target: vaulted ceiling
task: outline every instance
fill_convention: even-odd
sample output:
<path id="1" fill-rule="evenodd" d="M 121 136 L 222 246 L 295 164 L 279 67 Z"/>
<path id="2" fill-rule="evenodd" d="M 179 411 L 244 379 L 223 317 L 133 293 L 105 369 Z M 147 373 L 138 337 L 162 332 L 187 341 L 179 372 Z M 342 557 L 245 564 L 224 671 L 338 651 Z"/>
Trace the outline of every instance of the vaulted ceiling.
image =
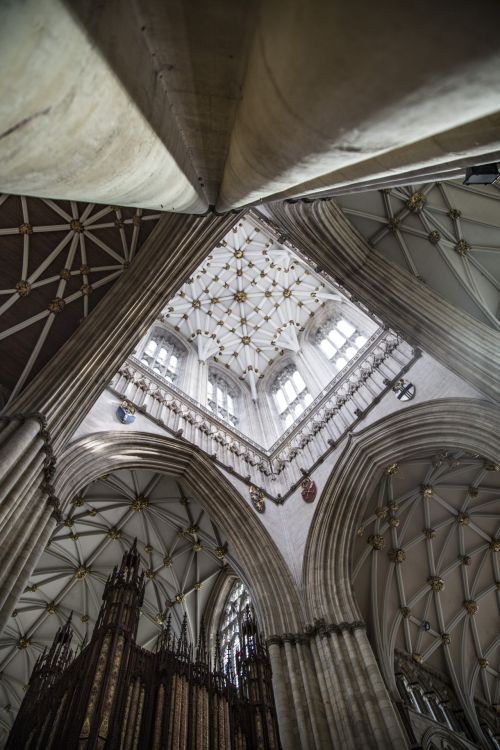
<path id="1" fill-rule="evenodd" d="M 255 398 L 257 382 L 272 362 L 285 351 L 297 352 L 300 348 L 299 337 L 307 321 L 325 301 L 343 299 L 337 291 L 328 287 L 323 279 L 316 275 L 288 248 L 280 244 L 256 221 L 247 214 L 212 252 L 165 308 L 162 317 L 196 347 L 200 362 L 213 358 L 246 382 Z"/>
<path id="2" fill-rule="evenodd" d="M 9 728 L 21 701 L 35 661 L 45 646 L 51 643 L 57 629 L 72 611 L 77 645 L 91 636 L 99 611 L 104 584 L 114 565 L 119 564 L 123 553 L 136 538 L 146 576 L 145 598 L 139 625 L 138 643 L 145 648 L 153 648 L 169 613 L 177 633 L 186 612 L 188 620 L 189 637 L 196 642 L 205 606 L 215 581 L 231 560 L 231 552 L 223 535 L 202 509 L 197 499 L 183 490 L 182 483 L 169 477 L 144 470 L 124 470 L 107 475 L 86 487 L 75 497 L 62 525 L 55 530 L 0 640 L 0 726 Z"/>
<path id="3" fill-rule="evenodd" d="M 144 210 L 17 196 L 0 195 L 0 244 L 1 274 L 0 291 L 0 358 L 2 362 L 0 377 L 0 405 L 10 397 L 14 397 L 58 350 L 93 309 L 112 284 L 129 265 L 156 223 L 158 215 Z"/>
<path id="4" fill-rule="evenodd" d="M 443 451 L 436 455 L 418 455 L 412 460 L 388 466 L 373 492 L 359 521 L 353 566 L 356 595 L 382 666 L 391 682 L 393 648 L 406 651 L 416 662 L 431 666 L 449 675 L 457 691 L 472 708 L 474 696 L 496 707 L 500 702 L 500 467 L 478 456 L 459 451 Z"/>
<path id="5" fill-rule="evenodd" d="M 427 183 L 341 196 L 335 199 L 352 223 L 375 249 L 416 278 L 415 292 L 418 296 L 418 283 L 425 283 L 450 302 L 496 330 L 500 330 L 500 190 L 495 186 L 465 186 L 460 182 Z"/>

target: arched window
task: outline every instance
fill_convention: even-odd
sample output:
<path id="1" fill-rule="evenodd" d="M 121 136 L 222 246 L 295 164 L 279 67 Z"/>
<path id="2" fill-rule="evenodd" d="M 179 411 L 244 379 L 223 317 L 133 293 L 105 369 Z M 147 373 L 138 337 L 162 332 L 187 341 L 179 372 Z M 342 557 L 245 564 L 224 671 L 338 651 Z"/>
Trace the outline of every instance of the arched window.
<path id="1" fill-rule="evenodd" d="M 173 338 L 166 331 L 157 330 L 152 332 L 143 351 L 141 358 L 142 362 L 170 382 L 175 382 L 179 373 L 182 351 Z"/>
<path id="2" fill-rule="evenodd" d="M 237 411 L 238 395 L 236 389 L 231 386 L 223 377 L 213 371 L 209 371 L 208 381 L 207 404 L 210 410 L 219 417 L 230 423 L 235 427 L 238 423 Z"/>
<path id="3" fill-rule="evenodd" d="M 250 597 L 248 592 L 240 580 L 236 580 L 232 587 L 228 596 L 222 612 L 219 629 L 221 652 L 223 656 L 224 662 L 226 662 L 229 654 L 232 661 L 233 671 L 236 676 L 236 658 L 239 654 L 241 649 L 239 624 L 246 606 L 251 603 Z"/>
<path id="4" fill-rule="evenodd" d="M 316 342 L 321 350 L 330 361 L 332 361 L 338 371 L 342 370 L 358 351 L 367 342 L 367 337 L 360 332 L 353 324 L 342 317 L 329 319 L 318 331 L 316 337 Z"/>
<path id="5" fill-rule="evenodd" d="M 273 396 L 280 416 L 286 428 L 292 425 L 295 420 L 299 417 L 307 406 L 312 403 L 313 399 L 307 388 L 302 376 L 294 366 L 291 365 L 280 372 L 274 382 L 272 389 Z"/>

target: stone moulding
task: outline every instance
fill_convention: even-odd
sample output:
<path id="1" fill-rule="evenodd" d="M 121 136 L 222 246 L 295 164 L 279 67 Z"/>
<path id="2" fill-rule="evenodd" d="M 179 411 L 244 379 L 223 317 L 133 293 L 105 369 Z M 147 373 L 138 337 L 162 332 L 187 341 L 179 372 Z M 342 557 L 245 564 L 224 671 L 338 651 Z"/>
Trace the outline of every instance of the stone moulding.
<path id="1" fill-rule="evenodd" d="M 60 510 L 60 503 L 52 484 L 52 480 L 56 470 L 56 458 L 46 418 L 41 412 L 31 412 L 27 413 L 15 413 L 11 415 L 0 415 L 0 424 L 6 425 L 15 420 L 21 423 L 26 421 L 32 419 L 38 422 L 40 426 L 39 436 L 43 442 L 40 449 L 45 455 L 42 468 L 43 476 L 43 480 L 40 486 L 40 490 L 47 496 L 47 505 L 53 508 L 52 515 L 58 523 L 62 522 L 62 514 Z"/>
<path id="2" fill-rule="evenodd" d="M 316 636 L 323 638 L 329 638 L 332 634 L 341 635 L 346 632 L 351 633 L 357 630 L 365 630 L 366 626 L 363 621 L 357 620 L 352 622 L 328 623 L 322 618 L 314 621 L 314 624 L 306 627 L 303 633 L 286 633 L 282 635 L 272 635 L 267 640 L 267 645 L 278 645 L 282 646 L 286 643 L 296 644 L 299 643 L 308 643 Z"/>
<path id="3" fill-rule="evenodd" d="M 321 392 L 307 410 L 307 424 L 303 421 L 290 429 L 267 451 L 230 425 L 223 422 L 174 385 L 167 383 L 139 361 L 130 357 L 111 381 L 110 390 L 122 400 L 126 398 L 136 409 L 175 436 L 187 441 L 210 456 L 219 466 L 249 485 L 254 484 L 260 488 L 268 499 L 277 504 L 282 504 L 300 485 L 303 479 L 303 463 L 306 459 L 308 474 L 320 464 L 334 447 L 373 406 L 390 390 L 392 382 L 406 372 L 420 355 L 390 331 L 378 331 L 370 343 L 362 361 L 357 361 L 339 378 L 335 378 L 326 391 Z M 381 366 L 392 373 L 389 379 L 380 370 Z M 363 398 L 357 393 L 364 388 Z"/>

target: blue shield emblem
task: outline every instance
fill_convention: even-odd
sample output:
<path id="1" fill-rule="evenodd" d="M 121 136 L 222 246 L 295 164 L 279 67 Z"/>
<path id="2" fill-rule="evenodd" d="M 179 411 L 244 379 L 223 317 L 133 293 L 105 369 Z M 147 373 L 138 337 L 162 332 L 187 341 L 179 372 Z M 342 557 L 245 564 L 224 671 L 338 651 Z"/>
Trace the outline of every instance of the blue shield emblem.
<path id="1" fill-rule="evenodd" d="M 117 409 L 116 414 L 118 418 L 122 424 L 132 424 L 135 420 L 135 407 L 127 401 L 123 401 Z"/>

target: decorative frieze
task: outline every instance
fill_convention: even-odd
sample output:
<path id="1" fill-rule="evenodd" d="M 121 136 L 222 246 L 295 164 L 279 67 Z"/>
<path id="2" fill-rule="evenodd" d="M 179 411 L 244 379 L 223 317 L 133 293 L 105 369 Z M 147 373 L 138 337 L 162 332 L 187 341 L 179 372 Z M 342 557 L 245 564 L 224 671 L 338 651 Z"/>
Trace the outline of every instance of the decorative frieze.
<path id="1" fill-rule="evenodd" d="M 304 411 L 304 419 L 286 430 L 281 438 L 269 449 L 264 448 L 190 397 L 174 384 L 165 381 L 146 365 L 133 357 L 129 358 L 111 382 L 111 388 L 121 400 L 126 400 L 138 412 L 142 412 L 173 434 L 179 435 L 209 454 L 222 466 L 233 472 L 249 484 L 259 487 L 267 498 L 281 504 L 303 481 L 301 470 L 305 453 L 307 471 L 328 454 L 357 420 L 356 409 L 365 415 L 371 407 L 365 405 L 366 392 L 359 403 L 358 391 L 368 383 L 371 397 L 376 400 L 388 389 L 383 378 L 375 377 L 381 365 L 393 373 L 390 382 L 400 377 L 419 355 L 390 331 L 378 331 L 365 346 L 361 357 L 353 357 L 345 371 L 339 374 Z"/>

